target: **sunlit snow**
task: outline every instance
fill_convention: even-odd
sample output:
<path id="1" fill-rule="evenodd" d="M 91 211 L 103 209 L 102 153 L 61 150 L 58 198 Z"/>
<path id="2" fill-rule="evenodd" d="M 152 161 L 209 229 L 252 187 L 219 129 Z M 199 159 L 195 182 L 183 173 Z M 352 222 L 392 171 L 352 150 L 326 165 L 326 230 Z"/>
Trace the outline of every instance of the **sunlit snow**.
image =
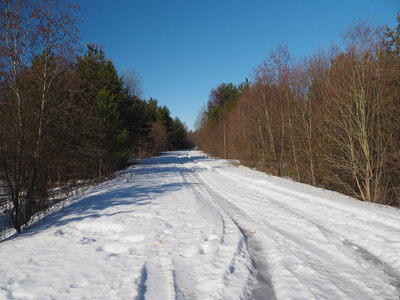
<path id="1" fill-rule="evenodd" d="M 0 243 L 0 299 L 400 299 L 400 211 L 394 208 L 364 203 L 339 194 L 271 176 L 242 167 L 237 167 L 225 160 L 210 159 L 198 151 L 179 151 L 167 153 L 160 157 L 144 160 L 118 174 L 117 178 L 92 188 L 63 208 L 49 215 L 35 227 Z"/>

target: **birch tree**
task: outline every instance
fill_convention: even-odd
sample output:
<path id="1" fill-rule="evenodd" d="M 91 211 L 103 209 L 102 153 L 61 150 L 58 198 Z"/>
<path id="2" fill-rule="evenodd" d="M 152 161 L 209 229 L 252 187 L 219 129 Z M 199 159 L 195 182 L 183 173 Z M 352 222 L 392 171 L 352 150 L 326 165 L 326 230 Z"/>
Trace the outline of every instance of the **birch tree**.
<path id="1" fill-rule="evenodd" d="M 12 208 L 11 214 L 14 226 L 19 233 L 34 213 L 47 207 L 46 199 L 47 195 L 46 171 L 42 162 L 45 158 L 46 138 L 46 133 L 55 111 L 62 109 L 67 98 L 61 99 L 53 92 L 57 81 L 69 65 L 77 50 L 78 40 L 78 27 L 79 21 L 74 14 L 80 8 L 76 5 L 71 5 L 59 0 L 52 1 L 48 0 L 35 1 L 31 0 L 2 0 L 0 15 L 0 59 L 3 72 L 1 87 L 5 96 L 1 104 L 1 128 L 0 132 L 2 141 L 0 148 L 1 172 L 8 186 Z"/>
<path id="2" fill-rule="evenodd" d="M 327 91 L 331 101 L 327 108 L 328 128 L 326 132 L 332 141 L 332 153 L 327 159 L 336 170 L 332 177 L 354 195 L 365 201 L 378 203 L 385 193 L 385 186 L 383 179 L 385 162 L 388 158 L 388 147 L 390 140 L 390 132 L 384 132 L 387 127 L 384 123 L 388 120 L 385 110 L 385 100 L 382 96 L 382 91 L 380 82 L 381 72 L 381 63 L 379 59 L 379 43 L 382 31 L 380 27 L 375 27 L 365 21 L 359 21 L 343 36 L 345 48 L 343 52 L 338 55 L 333 63 L 327 83 Z"/>

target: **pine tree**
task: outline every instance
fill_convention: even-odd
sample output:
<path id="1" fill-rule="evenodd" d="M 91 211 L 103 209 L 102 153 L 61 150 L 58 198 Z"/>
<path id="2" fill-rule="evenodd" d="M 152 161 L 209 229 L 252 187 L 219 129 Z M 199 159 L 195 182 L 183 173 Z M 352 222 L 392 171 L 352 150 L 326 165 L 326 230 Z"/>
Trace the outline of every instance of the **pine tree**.
<path id="1" fill-rule="evenodd" d="M 88 145 L 98 163 L 98 175 L 100 180 L 106 174 L 125 164 L 131 152 L 129 145 L 129 132 L 123 119 L 122 113 L 127 96 L 123 92 L 123 82 L 119 77 L 116 69 L 110 59 L 106 59 L 105 55 L 102 49 L 92 45 L 88 45 L 87 51 L 83 57 L 78 58 L 76 69 L 82 81 L 82 90 L 85 91 L 85 98 L 89 105 L 88 117 L 83 121 L 88 129 L 86 132 L 87 136 L 83 139 L 90 141 Z"/>

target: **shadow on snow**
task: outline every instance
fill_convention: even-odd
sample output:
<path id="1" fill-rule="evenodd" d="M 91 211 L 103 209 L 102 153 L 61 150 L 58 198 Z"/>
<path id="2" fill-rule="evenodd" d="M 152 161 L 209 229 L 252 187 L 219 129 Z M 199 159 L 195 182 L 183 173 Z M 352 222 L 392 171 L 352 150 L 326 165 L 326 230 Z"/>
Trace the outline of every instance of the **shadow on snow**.
<path id="1" fill-rule="evenodd" d="M 135 207 L 145 205 L 158 204 L 157 195 L 167 194 L 181 189 L 190 183 L 184 182 L 179 182 L 159 183 L 165 178 L 171 177 L 172 174 L 190 172 L 190 170 L 185 168 L 179 168 L 179 166 L 194 159 L 196 160 L 205 159 L 203 156 L 190 157 L 187 151 L 165 153 L 161 156 L 142 160 L 138 166 L 132 166 L 118 173 L 118 178 L 105 182 L 100 185 L 96 186 L 86 195 L 81 195 L 79 200 L 70 202 L 66 201 L 63 208 L 50 213 L 25 232 L 10 237 L 10 239 L 34 235 L 42 231 L 52 227 L 60 227 L 72 222 L 84 220 L 86 218 L 94 219 L 106 216 L 113 216 L 121 214 L 128 214 L 135 211 Z M 135 177 L 148 177 L 149 178 L 145 185 L 136 184 Z M 111 212 L 107 212 L 107 208 L 114 208 Z M 121 209 L 114 209 L 119 206 Z M 143 178 L 139 182 L 144 182 Z M 129 209 L 125 207 L 129 205 Z"/>

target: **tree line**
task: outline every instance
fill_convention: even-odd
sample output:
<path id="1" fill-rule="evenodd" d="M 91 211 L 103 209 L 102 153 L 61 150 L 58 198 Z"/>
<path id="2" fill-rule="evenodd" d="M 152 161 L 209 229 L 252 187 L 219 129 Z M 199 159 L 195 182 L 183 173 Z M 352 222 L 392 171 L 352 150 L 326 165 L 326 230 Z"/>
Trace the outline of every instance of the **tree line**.
<path id="1" fill-rule="evenodd" d="M 318 51 L 306 57 L 296 58 L 291 56 L 286 46 L 282 44 L 273 49 L 265 60 L 255 68 L 251 76 L 251 82 L 247 80 L 240 85 L 222 84 L 211 91 L 207 104 L 199 115 L 197 122 L 197 142 L 199 147 L 213 156 L 240 160 L 242 164 L 265 171 L 269 174 L 290 178 L 297 181 L 341 192 L 365 201 L 400 207 L 400 25 L 400 15 L 397 16 L 398 26 L 392 29 L 387 26 L 380 26 L 361 20 L 352 25 L 341 37 L 341 43 Z"/>
<path id="2" fill-rule="evenodd" d="M 67 192 L 80 181 L 91 179 L 101 180 L 126 165 L 131 156 L 142 158 L 156 155 L 164 151 L 191 147 L 184 124 L 177 118 L 173 119 L 168 108 L 159 106 L 156 99 L 141 100 L 140 79 L 133 70 L 128 70 L 119 75 L 111 59 L 106 57 L 102 48 L 90 43 L 85 52 L 80 42 L 79 31 L 80 19 L 76 16 L 81 7 L 59 0 L 0 0 L 0 180 L 5 183 L 8 195 L 7 211 L 15 228 L 19 233 L 37 212 L 45 212 L 50 208 L 55 191 L 63 190 Z"/>

